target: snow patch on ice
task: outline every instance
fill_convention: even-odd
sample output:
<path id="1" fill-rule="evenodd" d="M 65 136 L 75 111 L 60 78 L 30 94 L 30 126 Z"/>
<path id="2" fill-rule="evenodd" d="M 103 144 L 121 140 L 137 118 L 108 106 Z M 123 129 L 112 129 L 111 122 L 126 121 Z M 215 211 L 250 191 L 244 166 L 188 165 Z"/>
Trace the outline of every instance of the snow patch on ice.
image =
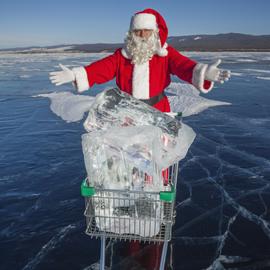
<path id="1" fill-rule="evenodd" d="M 32 76 L 30 75 L 20 75 L 20 78 L 30 78 Z"/>
<path id="2" fill-rule="evenodd" d="M 232 72 L 231 75 L 236 76 L 243 76 L 243 73 Z"/>
<path id="3" fill-rule="evenodd" d="M 241 59 L 237 59 L 234 61 L 241 62 L 246 62 L 251 63 L 252 62 L 256 62 L 258 61 L 253 59 L 239 58 Z"/>
<path id="4" fill-rule="evenodd" d="M 250 71 L 258 73 L 265 73 L 270 74 L 270 70 L 266 70 L 256 69 L 245 69 L 245 71 Z"/>
<path id="5" fill-rule="evenodd" d="M 257 79 L 266 80 L 270 80 L 270 77 L 256 77 Z"/>
<path id="6" fill-rule="evenodd" d="M 20 52 L 30 52 L 28 53 L 35 52 L 41 52 L 39 53 L 46 52 L 52 52 L 56 53 L 59 52 L 63 52 L 67 50 L 70 50 L 74 48 L 74 46 L 62 46 L 64 47 L 52 48 L 48 48 L 44 47 L 46 48 L 36 47 L 34 48 L 21 50 Z"/>

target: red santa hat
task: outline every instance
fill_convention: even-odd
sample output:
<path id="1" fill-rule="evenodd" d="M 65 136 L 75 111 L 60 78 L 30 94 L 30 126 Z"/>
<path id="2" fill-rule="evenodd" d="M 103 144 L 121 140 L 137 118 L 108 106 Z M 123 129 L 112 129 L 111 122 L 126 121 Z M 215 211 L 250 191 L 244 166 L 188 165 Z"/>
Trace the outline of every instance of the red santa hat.
<path id="1" fill-rule="evenodd" d="M 163 17 L 156 11 L 148 8 L 142 11 L 138 12 L 132 17 L 130 25 L 130 30 L 145 29 L 158 30 L 159 36 L 159 42 L 157 50 L 157 54 L 160 56 L 166 56 L 168 53 L 166 40 L 168 36 L 168 29 L 165 21 Z"/>

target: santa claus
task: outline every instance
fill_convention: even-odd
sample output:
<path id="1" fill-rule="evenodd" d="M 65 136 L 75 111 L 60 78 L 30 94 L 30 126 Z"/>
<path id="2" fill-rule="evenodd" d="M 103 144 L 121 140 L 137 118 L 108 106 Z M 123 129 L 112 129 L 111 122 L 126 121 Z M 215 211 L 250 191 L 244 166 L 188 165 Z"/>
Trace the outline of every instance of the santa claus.
<path id="1" fill-rule="evenodd" d="M 107 82 L 115 78 L 117 86 L 122 90 L 164 112 L 170 112 L 170 106 L 167 98 L 164 93 L 165 88 L 171 83 L 170 75 L 176 75 L 182 80 L 192 84 L 200 91 L 204 93 L 208 92 L 213 88 L 214 82 L 218 82 L 222 83 L 230 78 L 230 71 L 226 70 L 222 70 L 217 67 L 221 63 L 221 59 L 210 65 L 198 63 L 183 55 L 166 43 L 168 35 L 168 29 L 164 18 L 156 11 L 152 9 L 146 9 L 137 13 L 132 17 L 129 31 L 126 38 L 124 47 L 118 49 L 112 54 L 87 66 L 74 68 L 71 70 L 60 64 L 62 71 L 50 72 L 50 80 L 57 85 L 73 82 L 79 92 L 83 92 L 91 87 L 95 84 L 99 84 Z"/>
<path id="2" fill-rule="evenodd" d="M 168 35 L 168 29 L 165 21 L 161 15 L 156 11 L 152 9 L 146 9 L 137 13 L 132 17 L 129 31 L 126 38 L 124 47 L 118 49 L 112 54 L 87 66 L 70 69 L 60 64 L 62 71 L 52 72 L 50 76 L 51 81 L 57 85 L 72 82 L 80 93 L 90 88 L 95 84 L 101 84 L 116 78 L 116 85 L 123 91 L 164 112 L 170 112 L 170 106 L 164 91 L 171 81 L 170 75 L 175 75 L 187 82 L 192 84 L 200 91 L 204 93 L 208 92 L 213 88 L 214 82 L 218 82 L 222 83 L 230 78 L 230 71 L 222 70 L 217 67 L 221 61 L 219 60 L 210 65 L 196 62 L 183 55 L 166 43 Z M 140 262 L 143 267 L 147 269 L 157 269 L 159 264 L 162 245 L 158 245 L 152 244 L 147 250 L 146 255 L 141 257 Z M 139 254 L 139 250 L 142 248 L 140 242 L 132 242 L 126 249 L 129 255 Z M 168 173 L 165 169 L 164 174 Z"/>

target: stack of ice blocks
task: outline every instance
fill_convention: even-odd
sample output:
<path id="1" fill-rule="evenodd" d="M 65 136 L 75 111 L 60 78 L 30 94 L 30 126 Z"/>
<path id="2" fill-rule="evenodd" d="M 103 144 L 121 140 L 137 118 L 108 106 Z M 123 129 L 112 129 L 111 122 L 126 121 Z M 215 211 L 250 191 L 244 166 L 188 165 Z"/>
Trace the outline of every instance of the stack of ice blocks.
<path id="1" fill-rule="evenodd" d="M 159 192 L 170 189 L 172 185 L 168 168 L 174 164 L 185 155 L 186 151 L 181 142 L 181 126 L 180 122 L 148 105 L 117 89 L 110 89 L 98 95 L 90 110 L 83 127 L 89 132 L 82 136 L 82 142 L 85 164 L 88 176 L 88 185 L 95 188 L 95 194 L 87 206 L 86 215 L 90 218 L 95 215 L 95 225 L 99 230 L 119 234 L 130 234 L 151 237 L 158 234 L 164 217 L 164 207 L 160 201 Z"/>

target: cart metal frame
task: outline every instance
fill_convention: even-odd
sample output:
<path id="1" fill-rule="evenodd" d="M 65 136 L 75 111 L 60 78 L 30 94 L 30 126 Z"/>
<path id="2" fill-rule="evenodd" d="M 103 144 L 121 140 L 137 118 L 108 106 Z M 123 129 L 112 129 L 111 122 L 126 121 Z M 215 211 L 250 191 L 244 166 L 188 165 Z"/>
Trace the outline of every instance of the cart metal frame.
<path id="1" fill-rule="evenodd" d="M 85 199 L 85 209 L 84 214 L 86 217 L 86 234 L 92 237 L 100 238 L 101 242 L 100 251 L 100 270 L 105 270 L 105 247 L 107 238 L 112 239 L 128 241 L 134 241 L 154 243 L 163 243 L 163 246 L 159 270 L 163 270 L 165 266 L 168 244 L 171 239 L 172 229 L 174 222 L 174 211 L 176 192 L 176 188 L 178 172 L 178 162 L 168 168 L 168 180 L 162 191 L 156 192 L 122 190 L 100 189 L 89 186 L 88 177 L 83 181 L 81 187 L 81 194 Z"/>

